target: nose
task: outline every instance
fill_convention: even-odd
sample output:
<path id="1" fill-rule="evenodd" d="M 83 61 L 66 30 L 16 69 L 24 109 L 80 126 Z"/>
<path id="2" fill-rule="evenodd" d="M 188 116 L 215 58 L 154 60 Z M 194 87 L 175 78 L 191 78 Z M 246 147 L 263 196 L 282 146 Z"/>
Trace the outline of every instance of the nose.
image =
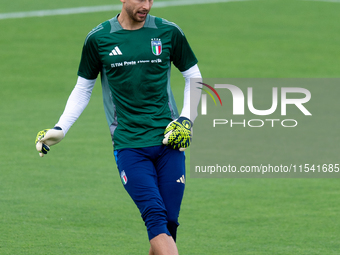
<path id="1" fill-rule="evenodd" d="M 153 0 L 146 0 L 144 1 L 143 2 L 143 8 L 147 10 L 150 10 L 153 4 Z"/>

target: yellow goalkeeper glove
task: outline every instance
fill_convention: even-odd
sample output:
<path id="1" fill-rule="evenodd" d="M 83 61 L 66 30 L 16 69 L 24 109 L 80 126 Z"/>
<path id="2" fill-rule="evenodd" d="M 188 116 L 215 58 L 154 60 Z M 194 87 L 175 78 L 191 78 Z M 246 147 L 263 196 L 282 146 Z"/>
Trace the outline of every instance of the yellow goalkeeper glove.
<path id="1" fill-rule="evenodd" d="M 192 135 L 191 133 L 192 123 L 188 118 L 182 116 L 177 119 L 169 123 L 164 132 L 164 135 L 163 144 L 169 146 L 174 149 L 180 149 L 178 150 L 183 151 L 188 147 L 189 147 L 191 141 Z"/>
<path id="2" fill-rule="evenodd" d="M 38 133 L 36 137 L 35 142 L 36 148 L 39 153 L 39 154 L 42 158 L 50 149 L 50 145 L 51 146 L 58 143 L 64 138 L 64 134 L 61 128 L 59 127 L 55 127 L 52 129 L 45 129 L 39 132 Z"/>

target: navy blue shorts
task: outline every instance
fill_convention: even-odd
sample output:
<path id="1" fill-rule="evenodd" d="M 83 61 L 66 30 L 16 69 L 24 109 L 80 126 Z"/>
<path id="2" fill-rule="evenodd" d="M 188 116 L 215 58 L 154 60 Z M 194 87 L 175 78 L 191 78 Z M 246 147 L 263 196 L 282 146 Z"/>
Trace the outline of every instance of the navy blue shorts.
<path id="1" fill-rule="evenodd" d="M 114 150 L 114 154 L 122 182 L 125 188 L 139 209 L 148 231 L 149 241 L 160 234 L 164 233 L 172 237 L 176 242 L 176 237 L 180 207 L 183 196 L 185 185 L 185 157 L 184 153 L 170 148 L 163 145 L 150 147 Z"/>

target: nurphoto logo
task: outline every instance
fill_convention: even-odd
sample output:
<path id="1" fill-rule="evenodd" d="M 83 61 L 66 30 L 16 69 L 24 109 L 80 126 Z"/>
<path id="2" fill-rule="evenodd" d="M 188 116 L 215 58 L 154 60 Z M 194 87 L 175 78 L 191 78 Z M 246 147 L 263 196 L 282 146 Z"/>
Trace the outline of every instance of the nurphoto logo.
<path id="1" fill-rule="evenodd" d="M 207 97 L 208 93 L 213 100 L 216 106 L 217 104 L 215 98 L 209 90 L 204 87 L 208 87 L 217 97 L 222 107 L 222 101 L 220 95 L 227 93 L 231 93 L 232 97 L 232 109 L 226 109 L 226 114 L 231 114 L 234 116 L 245 116 L 245 100 L 247 103 L 247 110 L 254 115 L 259 116 L 267 116 L 275 114 L 280 104 L 280 116 L 287 116 L 287 105 L 294 105 L 304 116 L 312 116 L 311 112 L 306 108 L 305 104 L 311 100 L 311 93 L 308 89 L 299 87 L 271 87 L 271 104 L 270 108 L 264 109 L 257 109 L 254 105 L 254 94 L 256 91 L 256 87 L 253 94 L 253 87 L 247 87 L 246 92 L 246 96 L 242 89 L 235 85 L 229 84 L 215 84 L 214 87 L 205 83 L 197 82 L 203 85 L 202 89 L 206 94 L 201 94 L 201 115 L 208 115 Z M 236 121 L 232 119 L 219 118 L 217 119 L 213 119 L 213 127 L 220 125 L 224 125 L 229 124 L 231 128 L 237 125 L 253 127 L 261 127 L 268 123 L 274 128 L 276 122 L 280 122 L 282 127 L 296 127 L 298 124 L 297 120 L 293 119 L 272 119 L 268 118 L 264 119 L 255 119 Z M 219 88 L 219 93 L 215 90 Z M 280 91 L 280 98 L 278 92 Z M 290 95 L 295 95 L 291 97 Z"/>

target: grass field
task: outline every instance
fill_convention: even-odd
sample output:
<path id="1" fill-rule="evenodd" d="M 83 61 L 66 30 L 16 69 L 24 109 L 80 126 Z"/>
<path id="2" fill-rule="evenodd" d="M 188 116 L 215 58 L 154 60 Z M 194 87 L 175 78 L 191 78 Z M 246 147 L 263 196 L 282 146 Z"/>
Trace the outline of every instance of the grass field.
<path id="1" fill-rule="evenodd" d="M 63 110 L 67 99 L 74 86 L 82 45 L 86 34 L 99 23 L 114 16 L 117 12 L 96 13 L 0 20 L 1 33 L 0 40 L 1 133 L 0 144 L 0 254 L 147 254 L 149 247 L 146 231 L 137 209 L 122 186 L 112 153 L 112 147 L 103 109 L 100 84 L 96 84 L 89 105 L 62 142 L 54 147 L 47 157 L 40 158 L 35 150 L 34 141 L 36 133 L 41 129 L 53 127 Z M 185 195 L 181 211 L 178 244 L 180 254 L 226 254 L 243 255 L 340 254 L 339 222 L 340 208 L 339 179 L 205 179 L 187 178 Z M 153 9 L 151 14 L 176 22 L 184 31 L 199 60 L 199 66 L 204 77 L 265 78 L 300 78 L 339 77 L 340 69 L 340 24 L 338 20 L 340 2 L 270 0 L 207 4 Z M 120 1 L 103 0 L 99 2 L 74 0 L 70 1 L 32 1 L 15 0 L 0 3 L 0 13 L 114 4 Z M 183 81 L 180 73 L 173 68 L 172 85 L 179 107 L 182 103 Z"/>

